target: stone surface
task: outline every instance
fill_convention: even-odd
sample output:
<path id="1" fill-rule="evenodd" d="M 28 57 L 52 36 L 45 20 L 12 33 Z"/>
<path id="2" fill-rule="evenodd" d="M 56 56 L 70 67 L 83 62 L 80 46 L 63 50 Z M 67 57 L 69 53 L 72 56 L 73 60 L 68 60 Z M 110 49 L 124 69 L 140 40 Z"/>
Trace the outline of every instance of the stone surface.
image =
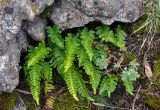
<path id="1" fill-rule="evenodd" d="M 38 17 L 35 17 L 34 21 L 28 21 L 24 22 L 23 29 L 27 31 L 28 35 L 30 35 L 30 38 L 31 36 L 34 40 L 38 41 L 41 41 L 45 39 L 45 34 L 46 30 L 45 32 L 47 24 L 47 23 L 46 19 L 43 19 L 43 20 Z"/>
<path id="2" fill-rule="evenodd" d="M 109 25 L 113 23 L 115 21 L 125 22 L 129 22 L 131 23 L 138 19 L 140 14 L 141 0 L 59 0 L 55 5 L 52 10 L 52 13 L 50 14 L 50 18 L 54 23 L 59 25 L 62 29 L 66 29 L 75 27 L 79 27 L 83 26 L 88 23 L 92 21 L 100 21 L 105 24 Z"/>

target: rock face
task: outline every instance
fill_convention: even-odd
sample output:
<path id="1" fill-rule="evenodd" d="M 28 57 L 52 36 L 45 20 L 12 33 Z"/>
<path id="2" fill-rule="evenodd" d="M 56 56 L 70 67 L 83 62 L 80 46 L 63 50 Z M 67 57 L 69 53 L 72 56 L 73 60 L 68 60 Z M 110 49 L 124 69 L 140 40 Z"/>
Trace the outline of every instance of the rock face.
<path id="1" fill-rule="evenodd" d="M 115 21 L 127 22 L 131 22 L 131 23 L 138 19 L 138 18 L 140 14 L 141 0 L 59 0 L 59 2 L 55 4 L 55 5 L 50 16 L 51 20 L 56 24 L 57 24 L 64 29 L 83 26 L 88 23 L 92 21 L 100 21 L 105 24 L 109 25 L 113 23 Z"/>
<path id="2" fill-rule="evenodd" d="M 47 20 L 41 20 L 38 16 L 45 8 L 45 7 L 50 5 L 54 3 L 54 0 L 0 0 L 0 92 L 12 92 L 19 83 L 19 73 L 20 67 L 19 65 L 21 53 L 27 50 L 27 35 L 31 37 L 35 40 L 40 41 L 45 38 L 45 29 L 47 24 Z M 49 19 L 60 26 L 62 29 L 66 29 L 70 28 L 83 26 L 88 23 L 92 21 L 100 21 L 105 24 L 111 24 L 115 21 L 128 22 L 134 22 L 139 17 L 140 11 L 140 0 L 57 0 L 53 7 L 51 14 L 49 15 Z"/>
<path id="3" fill-rule="evenodd" d="M 31 20 L 30 23 L 33 19 L 34 21 L 35 16 L 39 14 L 43 11 L 46 6 L 50 5 L 55 1 L 53 0 L 0 0 L 0 92 L 12 92 L 18 84 L 19 82 L 19 72 L 20 68 L 19 64 L 20 60 L 20 56 L 22 51 L 26 51 L 27 47 L 27 37 L 24 31 L 21 29 L 23 20 Z M 27 31 L 28 33 L 33 35 L 33 36 L 38 35 L 39 31 L 33 31 L 32 28 L 28 28 L 32 25 L 28 25 Z M 44 29 L 44 25 L 39 25 L 37 26 L 38 30 L 42 30 L 43 28 L 43 31 L 41 31 L 42 35 L 43 36 L 38 36 L 40 37 L 44 36 Z M 39 38 L 36 36 L 36 40 Z M 38 20 L 38 24 L 39 22 L 41 20 Z"/>

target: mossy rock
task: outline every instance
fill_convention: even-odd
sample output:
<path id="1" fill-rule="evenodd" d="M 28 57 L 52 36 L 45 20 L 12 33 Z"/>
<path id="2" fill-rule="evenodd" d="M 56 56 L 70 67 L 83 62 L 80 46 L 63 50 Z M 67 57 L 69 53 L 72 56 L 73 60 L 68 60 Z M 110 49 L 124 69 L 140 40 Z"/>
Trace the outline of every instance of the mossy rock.
<path id="1" fill-rule="evenodd" d="M 160 109 L 160 95 L 159 97 L 155 96 L 152 96 L 148 97 L 145 101 L 145 103 L 151 107 L 156 109 Z"/>
<path id="2" fill-rule="evenodd" d="M 12 92 L 14 93 L 9 94 L 11 93 L 2 93 L 0 96 L 0 110 L 11 110 L 16 104 L 16 102 L 18 98 L 16 92 Z"/>
<path id="3" fill-rule="evenodd" d="M 62 94 L 60 94 L 58 95 L 55 100 L 54 106 L 54 110 L 89 110 L 88 104 L 87 100 L 86 100 L 82 97 L 79 98 L 79 101 L 77 101 L 68 93 L 70 92 L 66 92 Z"/>

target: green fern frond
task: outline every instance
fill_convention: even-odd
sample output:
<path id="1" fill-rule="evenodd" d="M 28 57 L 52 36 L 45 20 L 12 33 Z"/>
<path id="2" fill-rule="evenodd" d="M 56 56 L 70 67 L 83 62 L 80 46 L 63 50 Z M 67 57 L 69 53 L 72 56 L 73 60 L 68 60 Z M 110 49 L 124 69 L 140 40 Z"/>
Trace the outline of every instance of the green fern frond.
<path id="1" fill-rule="evenodd" d="M 48 106 L 46 107 L 52 109 L 53 107 L 54 102 L 54 98 L 50 93 L 51 93 L 54 88 L 53 84 L 52 86 L 52 81 L 45 81 L 44 84 L 45 82 L 44 92 L 45 90 L 45 95 L 48 96 L 50 97 L 47 97 L 46 99 L 45 106 Z M 50 94 L 50 96 L 48 95 Z"/>
<path id="2" fill-rule="evenodd" d="M 92 88 L 94 92 L 94 94 L 96 94 L 96 90 L 99 84 L 100 78 L 100 74 L 98 70 L 96 70 L 91 61 L 90 61 L 88 56 L 86 56 L 86 52 L 85 52 L 84 48 L 79 48 L 77 55 L 79 64 L 79 66 L 82 66 L 87 74 L 88 74 L 89 78 L 90 78 L 90 82 L 92 86 Z"/>
<path id="3" fill-rule="evenodd" d="M 45 90 L 45 95 L 46 95 L 54 89 L 54 87 L 52 83 L 52 81 L 47 81 L 47 80 L 43 83 L 45 83 L 44 92 Z"/>
<path id="4" fill-rule="evenodd" d="M 39 106 L 40 89 L 40 82 L 41 78 L 39 77 L 41 77 L 41 73 L 42 67 L 40 64 L 35 64 L 35 65 L 30 67 L 28 71 L 28 75 L 29 79 L 28 77 L 29 80 L 28 81 L 30 86 L 31 92 L 33 97 Z"/>
<path id="5" fill-rule="evenodd" d="M 61 35 L 61 31 L 59 27 L 55 25 L 51 27 L 49 27 L 47 28 L 48 36 L 48 37 L 52 39 L 50 40 L 55 44 L 62 49 L 64 49 L 64 40 Z"/>
<path id="6" fill-rule="evenodd" d="M 74 98 L 75 99 L 78 101 L 79 100 L 77 96 L 77 94 L 78 90 L 77 92 L 76 81 L 74 72 L 71 67 L 70 69 L 69 67 L 68 71 L 64 74 L 64 80 L 65 80 L 68 87 L 68 89 L 70 93 Z"/>
<path id="7" fill-rule="evenodd" d="M 116 44 L 116 40 L 114 34 L 112 30 L 110 30 L 110 27 L 106 25 L 103 25 L 96 28 L 96 31 L 97 29 L 96 33 L 101 40 L 107 42 L 105 43 L 109 42 L 113 43 L 115 45 Z"/>
<path id="8" fill-rule="evenodd" d="M 86 52 L 88 55 L 91 61 L 92 61 L 93 55 L 93 46 L 92 48 L 93 43 L 92 45 L 94 38 L 94 31 L 90 30 L 89 30 L 86 28 L 85 28 L 81 31 L 81 35 L 80 36 L 82 40 L 81 41 L 82 44 L 86 51 Z"/>
<path id="9" fill-rule="evenodd" d="M 73 37 L 73 35 L 72 34 L 68 34 L 67 38 L 66 39 L 66 57 L 64 61 L 64 70 L 65 68 L 64 72 L 65 74 L 72 65 L 75 58 L 76 52 L 78 49 L 79 45 L 79 41 L 77 37 Z"/>
<path id="10" fill-rule="evenodd" d="M 52 58 L 50 62 L 53 67 L 56 68 L 57 68 L 58 72 L 61 74 L 65 73 L 64 72 L 64 66 L 65 54 L 64 50 L 59 49 L 61 48 L 55 47 L 54 46 L 52 53 Z"/>
<path id="11" fill-rule="evenodd" d="M 133 95 L 133 91 L 134 87 L 133 86 L 133 82 L 129 81 L 123 81 L 123 85 L 125 86 L 126 90 L 129 94 Z"/>
<path id="12" fill-rule="evenodd" d="M 53 109 L 54 103 L 55 102 L 53 97 L 52 97 L 48 99 L 47 99 L 45 104 L 47 107 L 48 108 Z"/>
<path id="13" fill-rule="evenodd" d="M 117 83 L 118 79 L 116 76 L 109 74 L 108 75 L 104 77 L 100 85 L 100 90 L 99 94 L 101 95 L 102 93 L 107 92 L 108 97 L 110 97 L 111 93 L 114 92 L 114 91 L 116 88 Z"/>
<path id="14" fill-rule="evenodd" d="M 31 45 L 28 45 L 28 53 L 30 53 L 34 52 L 35 48 Z"/>
<path id="15" fill-rule="evenodd" d="M 82 47 L 81 46 L 78 50 L 77 57 L 79 65 L 80 68 L 83 64 L 84 59 L 86 59 L 86 53 L 84 48 Z"/>
<path id="16" fill-rule="evenodd" d="M 50 62 L 46 62 L 42 63 L 42 69 L 43 67 L 42 72 L 44 76 L 44 79 L 50 81 L 52 80 L 52 68 L 50 64 L 48 63 Z"/>
<path id="17" fill-rule="evenodd" d="M 75 79 L 76 86 L 79 93 L 81 95 L 91 101 L 94 101 L 94 99 L 90 97 L 90 96 L 86 87 L 83 79 L 82 78 L 81 74 L 79 72 L 76 68 L 71 68 L 74 75 Z"/>
<path id="18" fill-rule="evenodd" d="M 92 85 L 92 87 L 94 94 L 96 94 L 96 90 L 99 84 L 100 78 L 100 74 L 98 70 L 95 70 L 95 67 L 91 64 L 93 63 L 88 60 L 84 60 L 83 65 L 83 67 L 85 71 L 89 76 L 91 85 Z"/>
<path id="19" fill-rule="evenodd" d="M 45 42 L 41 42 L 43 43 L 39 43 L 38 47 L 35 47 L 34 51 L 33 49 L 31 53 L 28 53 L 27 59 L 28 58 L 27 64 L 27 68 L 28 68 L 35 65 L 37 63 L 41 60 L 43 60 L 49 53 L 51 49 L 45 46 Z"/>
<path id="20" fill-rule="evenodd" d="M 125 31 L 122 30 L 120 26 L 117 26 L 116 31 L 115 38 L 116 36 L 116 44 L 118 48 L 119 46 L 120 50 L 126 50 L 125 45 L 125 37 L 127 36 L 125 32 Z"/>

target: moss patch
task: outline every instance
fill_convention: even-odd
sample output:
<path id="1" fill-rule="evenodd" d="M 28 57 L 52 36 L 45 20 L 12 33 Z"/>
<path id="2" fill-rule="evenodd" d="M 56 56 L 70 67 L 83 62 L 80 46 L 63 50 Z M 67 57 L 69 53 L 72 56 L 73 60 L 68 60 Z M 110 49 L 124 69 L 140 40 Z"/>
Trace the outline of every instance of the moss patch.
<path id="1" fill-rule="evenodd" d="M 55 100 L 54 106 L 54 110 L 89 110 L 88 103 L 84 98 L 80 97 L 78 103 L 68 92 L 64 92 L 66 93 L 61 94 L 58 96 L 57 97 Z"/>
<path id="2" fill-rule="evenodd" d="M 5 93 L 1 94 L 0 97 L 0 110 L 9 110 L 13 108 L 16 104 L 16 102 L 18 98 L 16 92 L 11 93 L 13 94 Z"/>
<path id="3" fill-rule="evenodd" d="M 150 107 L 158 109 L 160 108 L 160 97 L 152 96 L 154 97 L 150 97 L 145 100 L 145 103 L 149 105 Z"/>
<path id="4" fill-rule="evenodd" d="M 133 60 L 137 60 L 137 56 L 134 54 L 124 54 L 124 60 L 129 63 L 129 62 Z"/>
<path id="5" fill-rule="evenodd" d="M 36 104 L 34 102 L 33 98 L 30 96 L 25 96 L 27 95 L 23 96 L 23 100 L 27 109 L 28 110 L 36 110 Z"/>
<path id="6" fill-rule="evenodd" d="M 160 58 L 158 61 L 157 59 L 154 63 L 153 71 L 154 75 L 154 83 L 160 90 Z"/>

